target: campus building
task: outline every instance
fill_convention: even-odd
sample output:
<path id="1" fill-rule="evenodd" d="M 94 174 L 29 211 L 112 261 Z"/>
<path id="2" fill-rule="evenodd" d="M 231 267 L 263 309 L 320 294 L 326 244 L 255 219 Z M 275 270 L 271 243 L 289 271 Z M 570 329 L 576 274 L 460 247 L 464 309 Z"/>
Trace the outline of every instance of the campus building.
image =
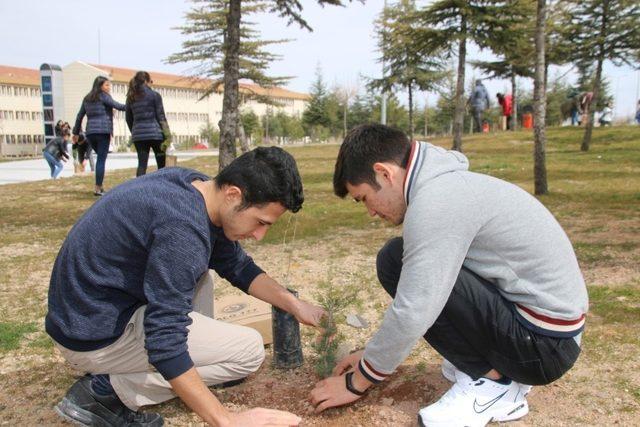
<path id="1" fill-rule="evenodd" d="M 39 70 L 5 66 L 0 66 L 0 155 L 30 155 L 39 153 L 45 141 L 52 137 L 51 125 L 60 119 L 67 121 L 73 126 L 83 98 L 90 91 L 94 79 L 98 76 L 108 77 L 112 82 L 111 96 L 117 101 L 124 104 L 129 81 L 137 70 L 103 65 L 97 65 L 76 61 L 61 68 L 52 64 L 43 64 Z M 200 141 L 200 131 L 209 124 L 217 129 L 222 112 L 222 95 L 221 90 L 204 97 L 206 89 L 210 87 L 212 81 L 205 79 L 197 79 L 147 70 L 153 81 L 152 87 L 162 95 L 167 119 L 176 144 L 190 146 Z M 288 115 L 301 117 L 310 96 L 282 88 L 263 88 L 253 84 L 240 82 L 241 111 L 252 110 L 258 117 L 283 111 Z M 127 145 L 130 135 L 123 112 L 114 111 L 114 128 L 112 150 Z M 274 105 L 267 105 L 256 100 L 256 96 L 270 98 Z"/>
<path id="2" fill-rule="evenodd" d="M 41 97 L 40 80 L 40 74 L 38 70 L 0 65 L 0 155 L 32 155 L 38 153 L 38 147 L 41 147 L 44 141 L 43 106 Z"/>

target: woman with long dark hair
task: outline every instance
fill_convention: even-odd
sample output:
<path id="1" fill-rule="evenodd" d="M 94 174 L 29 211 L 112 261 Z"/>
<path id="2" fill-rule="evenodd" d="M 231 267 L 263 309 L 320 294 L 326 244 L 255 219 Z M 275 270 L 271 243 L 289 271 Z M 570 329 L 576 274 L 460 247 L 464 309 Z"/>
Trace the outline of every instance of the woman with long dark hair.
<path id="1" fill-rule="evenodd" d="M 146 171 L 150 149 L 153 149 L 158 169 L 165 167 L 165 153 L 162 146 L 165 136 L 169 131 L 161 95 L 148 86 L 153 82 L 148 72 L 139 70 L 130 81 L 126 102 L 126 120 L 131 133 L 133 142 L 136 148 L 138 159 L 137 176 L 145 175 Z"/>
<path id="2" fill-rule="evenodd" d="M 111 84 L 110 80 L 102 76 L 98 76 L 94 81 L 92 89 L 84 98 L 73 129 L 74 141 L 76 141 L 81 132 L 82 120 L 86 114 L 87 120 L 85 135 L 91 147 L 97 153 L 97 159 L 95 175 L 95 189 L 94 194 L 101 197 L 104 193 L 103 183 L 105 172 L 105 165 L 109 147 L 111 136 L 113 132 L 113 109 L 124 111 L 126 106 L 117 102 L 110 96 Z"/>

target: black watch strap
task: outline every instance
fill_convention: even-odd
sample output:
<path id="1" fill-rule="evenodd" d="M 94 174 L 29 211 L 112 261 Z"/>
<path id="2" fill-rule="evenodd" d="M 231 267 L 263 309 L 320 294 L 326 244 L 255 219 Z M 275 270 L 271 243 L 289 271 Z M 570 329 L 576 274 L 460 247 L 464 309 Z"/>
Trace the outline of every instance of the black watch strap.
<path id="1" fill-rule="evenodd" d="M 363 396 L 365 393 L 365 391 L 360 391 L 355 388 L 353 384 L 352 379 L 354 373 L 353 371 L 348 373 L 345 376 L 346 387 L 348 391 L 354 394 L 359 396 Z"/>

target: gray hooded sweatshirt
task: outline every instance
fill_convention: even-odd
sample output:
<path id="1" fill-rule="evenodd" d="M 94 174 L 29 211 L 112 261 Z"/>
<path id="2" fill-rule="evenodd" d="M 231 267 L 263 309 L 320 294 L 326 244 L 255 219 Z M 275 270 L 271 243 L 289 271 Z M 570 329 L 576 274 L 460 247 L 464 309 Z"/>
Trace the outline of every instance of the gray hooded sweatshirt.
<path id="1" fill-rule="evenodd" d="M 572 246 L 566 234 L 550 212 L 535 198 L 517 186 L 493 177 L 468 171 L 468 160 L 462 153 L 443 149 L 424 142 L 414 142 L 407 170 L 405 185 L 406 214 L 403 227 L 403 266 L 394 300 L 386 313 L 380 328 L 367 344 L 360 368 L 372 379 L 380 381 L 393 372 L 408 355 L 416 343 L 433 324 L 444 308 L 462 266 L 466 267 L 495 285 L 503 297 L 514 305 L 514 310 L 520 322 L 535 332 L 556 337 L 570 337 L 578 335 L 583 329 L 588 300 L 585 284 Z"/>

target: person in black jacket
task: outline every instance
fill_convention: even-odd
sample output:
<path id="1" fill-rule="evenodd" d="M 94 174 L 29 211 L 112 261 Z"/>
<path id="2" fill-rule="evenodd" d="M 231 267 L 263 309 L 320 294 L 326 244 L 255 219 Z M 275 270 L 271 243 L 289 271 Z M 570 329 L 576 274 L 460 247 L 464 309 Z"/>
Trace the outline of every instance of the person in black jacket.
<path id="1" fill-rule="evenodd" d="M 152 81 L 148 72 L 139 70 L 130 81 L 126 102 L 126 121 L 132 135 L 132 139 L 136 149 L 138 158 L 137 177 L 145 174 L 150 150 L 153 149 L 158 169 L 165 167 L 165 153 L 162 146 L 164 139 L 164 131 L 169 132 L 161 95 L 148 86 Z"/>
<path id="2" fill-rule="evenodd" d="M 99 75 L 94 81 L 92 89 L 84 98 L 73 129 L 74 141 L 77 141 L 78 136 L 81 132 L 82 120 L 86 114 L 87 120 L 85 135 L 90 144 L 92 149 L 96 152 L 97 158 L 94 195 L 99 196 L 104 194 L 103 182 L 105 171 L 105 165 L 109 147 L 110 139 L 113 132 L 113 108 L 125 112 L 125 105 L 117 102 L 110 96 L 111 84 L 107 78 Z"/>
<path id="3" fill-rule="evenodd" d="M 69 157 L 67 150 L 67 144 L 69 140 L 70 133 L 68 129 L 62 129 L 60 132 L 60 136 L 55 137 L 47 143 L 43 150 L 44 157 L 51 169 L 51 178 L 56 179 L 62 171 L 64 166 L 63 164 Z"/>

